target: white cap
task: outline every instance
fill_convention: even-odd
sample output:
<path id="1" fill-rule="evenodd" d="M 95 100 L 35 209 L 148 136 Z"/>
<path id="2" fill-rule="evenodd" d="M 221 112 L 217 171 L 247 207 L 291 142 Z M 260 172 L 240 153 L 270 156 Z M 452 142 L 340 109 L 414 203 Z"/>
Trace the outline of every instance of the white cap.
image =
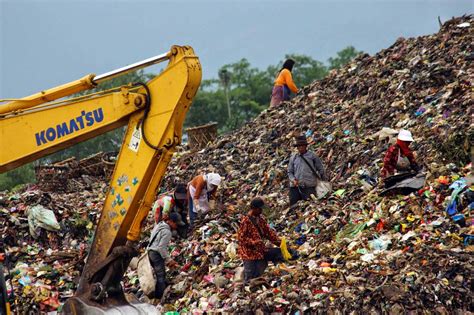
<path id="1" fill-rule="evenodd" d="M 216 185 L 214 186 L 219 186 L 221 182 L 221 176 L 219 174 L 215 173 L 209 173 L 206 175 L 207 183 L 209 184 Z"/>
<path id="2" fill-rule="evenodd" d="M 413 142 L 414 140 L 410 131 L 402 129 L 399 131 L 398 138 L 399 140 Z"/>

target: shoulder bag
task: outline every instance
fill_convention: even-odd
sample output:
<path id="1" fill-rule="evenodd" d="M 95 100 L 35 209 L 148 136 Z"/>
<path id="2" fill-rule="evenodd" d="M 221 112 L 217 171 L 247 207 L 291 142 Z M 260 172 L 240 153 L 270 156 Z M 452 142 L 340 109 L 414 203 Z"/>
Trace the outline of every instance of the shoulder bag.
<path id="1" fill-rule="evenodd" d="M 301 157 L 310 168 L 315 177 L 318 179 L 315 189 L 316 187 L 316 192 L 318 199 L 324 198 L 332 189 L 332 184 L 328 181 L 324 181 L 316 171 L 314 168 L 303 155 L 300 155 Z"/>

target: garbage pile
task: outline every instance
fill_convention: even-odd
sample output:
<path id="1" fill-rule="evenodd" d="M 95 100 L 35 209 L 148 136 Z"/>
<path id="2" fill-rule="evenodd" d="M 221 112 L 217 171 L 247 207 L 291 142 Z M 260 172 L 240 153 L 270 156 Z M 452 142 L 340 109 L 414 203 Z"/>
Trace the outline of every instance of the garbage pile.
<path id="1" fill-rule="evenodd" d="M 176 181 L 188 181 L 198 173 L 210 170 L 218 172 L 226 178 L 219 192 L 218 209 L 202 217 L 187 240 L 173 240 L 171 252 L 180 267 L 170 272 L 171 288 L 163 303 L 157 306 L 162 311 L 199 314 L 210 313 L 284 313 L 297 314 L 319 312 L 344 313 L 363 311 L 439 313 L 474 312 L 473 203 L 472 168 L 469 151 L 474 141 L 469 119 L 472 115 L 473 46 L 474 16 L 465 16 L 445 22 L 438 34 L 408 39 L 399 39 L 390 47 L 373 56 L 362 55 L 342 69 L 331 72 L 327 78 L 313 83 L 291 101 L 265 111 L 238 131 L 219 138 L 210 146 L 198 152 L 180 152 L 173 160 L 163 186 L 163 191 L 170 189 Z M 0 233 L 10 260 L 13 287 L 19 313 L 59 311 L 64 300 L 73 294 L 107 189 L 102 177 L 88 176 L 90 191 L 79 185 L 64 191 L 43 189 L 42 184 L 20 191 L 0 194 Z M 236 230 L 249 202 L 255 195 L 264 195 L 271 208 L 265 213 L 271 225 L 300 254 L 298 260 L 269 267 L 265 275 L 246 286 L 242 281 L 242 263 L 237 254 Z M 426 187 L 409 195 L 380 196 L 378 185 L 383 156 L 398 129 L 410 129 L 416 140 L 414 148 L 427 176 Z M 334 188 L 325 199 L 300 202 L 294 210 L 288 207 L 288 181 L 286 171 L 294 136 L 305 133 L 312 149 L 322 158 Z M 129 268 L 124 279 L 125 291 L 141 300 L 152 302 L 141 293 L 136 270 Z M 153 224 L 151 218 L 143 234 L 147 236 Z"/>
<path id="2" fill-rule="evenodd" d="M 68 193 L 44 191 L 38 185 L 30 185 L 22 191 L 5 193 L 0 193 L 0 227 L 1 253 L 5 250 L 7 259 L 4 264 L 10 272 L 11 282 L 7 280 L 7 287 L 11 294 L 12 284 L 15 301 L 14 306 L 15 314 L 37 314 L 57 311 L 66 299 L 74 294 L 95 227 L 96 221 L 102 208 L 107 186 L 102 180 L 91 176 L 88 180 L 92 190 L 84 190 L 80 189 Z"/>
<path id="3" fill-rule="evenodd" d="M 177 181 L 187 181 L 200 172 L 216 171 L 225 177 L 224 186 L 220 191 L 221 208 L 207 217 L 188 243 L 177 243 L 173 253 L 184 267 L 172 277 L 174 285 L 164 310 L 204 312 L 277 312 L 290 313 L 342 311 L 408 312 L 414 310 L 445 313 L 457 311 L 474 311 L 474 258 L 472 252 L 473 217 L 470 212 L 473 206 L 472 178 L 465 181 L 472 173 L 469 150 L 474 140 L 469 118 L 472 114 L 473 42 L 473 16 L 454 19 L 445 23 L 438 34 L 411 39 L 398 39 L 395 44 L 373 56 L 362 55 L 341 70 L 333 71 L 328 77 L 305 88 L 305 93 L 278 107 L 266 110 L 239 131 L 220 138 L 212 145 L 198 153 L 182 155 L 175 159 L 173 171 L 169 173 L 166 184 L 170 187 Z M 241 263 L 235 253 L 237 227 L 241 215 L 247 211 L 248 200 L 257 195 L 264 195 L 272 208 L 267 215 L 273 227 L 301 253 L 299 261 L 273 267 L 267 272 L 263 282 L 244 287 L 238 280 L 241 276 Z M 322 158 L 334 187 L 332 195 L 326 199 L 299 204 L 296 210 L 288 210 L 288 183 L 286 170 L 294 136 L 305 133 L 312 149 Z M 384 155 L 398 129 L 411 129 L 416 141 L 414 148 L 427 176 L 426 187 L 408 196 L 379 196 L 378 181 Z M 463 186 L 457 210 L 464 215 L 464 222 L 455 221 L 445 210 L 457 197 L 453 197 L 457 185 Z"/>

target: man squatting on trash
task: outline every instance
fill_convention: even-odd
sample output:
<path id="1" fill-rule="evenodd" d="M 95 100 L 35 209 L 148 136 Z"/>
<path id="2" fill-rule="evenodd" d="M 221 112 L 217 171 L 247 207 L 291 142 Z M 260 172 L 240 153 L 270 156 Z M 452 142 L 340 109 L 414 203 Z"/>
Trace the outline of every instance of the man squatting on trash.
<path id="1" fill-rule="evenodd" d="M 169 216 L 169 214 L 174 212 L 179 214 L 182 220 L 186 224 L 183 226 L 178 226 L 177 231 L 178 235 L 182 238 L 186 238 L 189 226 L 187 219 L 187 191 L 185 183 L 177 183 L 175 189 L 171 195 L 163 195 L 158 198 L 154 204 L 152 208 L 152 212 L 155 216 L 155 222 L 159 222 L 159 217 Z"/>
<path id="2" fill-rule="evenodd" d="M 284 260 L 279 247 L 266 248 L 265 243 L 265 239 L 267 239 L 277 246 L 280 246 L 281 240 L 273 229 L 271 229 L 262 214 L 265 203 L 261 197 L 255 197 L 250 204 L 250 210 L 247 215 L 243 216 L 238 233 L 238 241 L 239 243 L 238 252 L 244 264 L 244 279 L 246 283 L 252 279 L 260 277 L 264 272 L 268 265 L 268 261 L 271 261 L 275 264 Z"/>
<path id="3" fill-rule="evenodd" d="M 416 172 L 420 172 L 420 168 L 416 161 L 413 153 L 409 146 L 414 140 L 410 131 L 401 129 L 397 137 L 397 141 L 395 145 L 390 146 L 386 153 L 383 161 L 384 163 L 383 167 L 381 171 L 381 177 L 384 178 L 395 174 L 396 171 L 402 172 L 406 172 L 410 170 L 410 168 Z"/>

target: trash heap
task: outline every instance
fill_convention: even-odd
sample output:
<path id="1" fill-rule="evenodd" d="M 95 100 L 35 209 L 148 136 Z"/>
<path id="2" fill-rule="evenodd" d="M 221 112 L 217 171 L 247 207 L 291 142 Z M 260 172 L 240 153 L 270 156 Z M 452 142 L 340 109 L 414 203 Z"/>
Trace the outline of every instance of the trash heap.
<path id="1" fill-rule="evenodd" d="M 207 148 L 195 153 L 183 153 L 174 160 L 166 182 L 169 188 L 176 181 L 187 181 L 200 172 L 216 171 L 225 177 L 219 209 L 206 217 L 188 242 L 178 242 L 172 253 L 184 267 L 172 277 L 174 285 L 163 309 L 201 313 L 208 311 L 237 313 L 250 312 L 276 312 L 291 313 L 341 311 L 407 312 L 414 310 L 433 312 L 474 311 L 474 262 L 472 240 L 474 222 L 470 212 L 473 206 L 472 176 L 472 166 L 469 162 L 473 136 L 469 118 L 472 114 L 473 46 L 473 16 L 465 16 L 445 23 L 438 34 L 409 39 L 399 39 L 390 47 L 373 56 L 362 55 L 342 69 L 331 72 L 329 76 L 306 87 L 305 92 L 279 107 L 266 110 L 238 131 L 220 138 Z M 267 217 L 279 234 L 286 237 L 301 256 L 298 261 L 271 267 L 262 279 L 246 287 L 241 284 L 241 262 L 236 255 L 236 232 L 241 215 L 247 211 L 248 200 L 257 195 L 264 195 L 271 206 Z M 334 189 L 332 195 L 322 200 L 299 204 L 296 210 L 288 209 L 287 165 L 294 136 L 304 133 L 311 144 L 309 148 L 321 157 L 330 176 Z M 393 133 L 402 128 L 409 129 L 417 140 L 414 147 L 427 178 L 426 187 L 408 196 L 400 195 L 381 197 L 377 184 L 384 154 L 394 137 Z M 466 222 L 456 223 L 445 211 L 451 202 L 457 202 L 459 213 L 464 213 Z M 454 194 L 458 187 L 463 193 Z"/>
<path id="2" fill-rule="evenodd" d="M 66 299 L 74 294 L 84 263 L 88 248 L 91 242 L 97 219 L 102 207 L 107 187 L 103 177 L 88 176 L 76 178 L 76 184 L 77 190 L 72 190 L 70 185 L 67 193 L 60 189 L 56 192 L 50 190 L 51 184 L 44 189 L 37 185 L 30 185 L 19 191 L 0 193 L 0 252 L 6 251 L 8 259 L 4 262 L 4 271 L 10 271 L 11 281 L 7 279 L 7 287 L 10 293 L 12 284 L 15 302 L 14 307 L 15 314 L 44 314 L 48 312 L 55 313 Z M 90 190 L 83 189 L 87 186 Z"/>
<path id="3" fill-rule="evenodd" d="M 172 286 L 162 305 L 157 306 L 161 311 L 199 314 L 212 313 L 348 313 L 352 311 L 446 313 L 474 311 L 473 216 L 472 164 L 468 164 L 474 135 L 469 118 L 472 114 L 473 48 L 474 16 L 464 16 L 446 22 L 437 34 L 409 39 L 399 39 L 390 47 L 373 56 L 361 55 L 342 69 L 333 71 L 324 80 L 313 82 L 291 101 L 265 111 L 238 131 L 219 138 L 210 146 L 198 152 L 180 152 L 175 156 L 163 185 L 163 191 L 170 189 L 176 181 L 188 181 L 199 172 L 216 171 L 226 178 L 219 192 L 218 209 L 202 217 L 187 240 L 173 240 L 171 254 L 181 267 L 168 273 Z M 104 178 L 92 174 L 75 179 L 88 183 L 69 187 L 66 192 L 33 185 L 20 191 L 0 194 L 0 233 L 10 260 L 13 287 L 19 313 L 58 311 L 65 299 L 73 294 L 107 189 Z M 249 202 L 255 195 L 264 195 L 271 209 L 265 214 L 271 225 L 300 254 L 298 260 L 270 266 L 264 276 L 245 286 L 242 281 L 242 263 L 237 254 L 236 230 Z M 414 147 L 427 178 L 425 187 L 409 195 L 379 196 L 378 180 L 383 156 L 393 138 L 393 133 L 402 128 L 409 129 L 417 140 Z M 286 171 L 294 136 L 304 133 L 311 144 L 309 148 L 321 156 L 333 185 L 333 192 L 324 199 L 302 202 L 294 209 L 288 209 L 288 181 Z M 159 304 L 141 294 L 136 270 L 129 268 L 124 279 L 125 291 L 141 300 Z M 144 232 L 143 246 L 152 226 L 151 218 Z M 463 214 L 463 219 L 455 221 L 454 216 Z"/>

